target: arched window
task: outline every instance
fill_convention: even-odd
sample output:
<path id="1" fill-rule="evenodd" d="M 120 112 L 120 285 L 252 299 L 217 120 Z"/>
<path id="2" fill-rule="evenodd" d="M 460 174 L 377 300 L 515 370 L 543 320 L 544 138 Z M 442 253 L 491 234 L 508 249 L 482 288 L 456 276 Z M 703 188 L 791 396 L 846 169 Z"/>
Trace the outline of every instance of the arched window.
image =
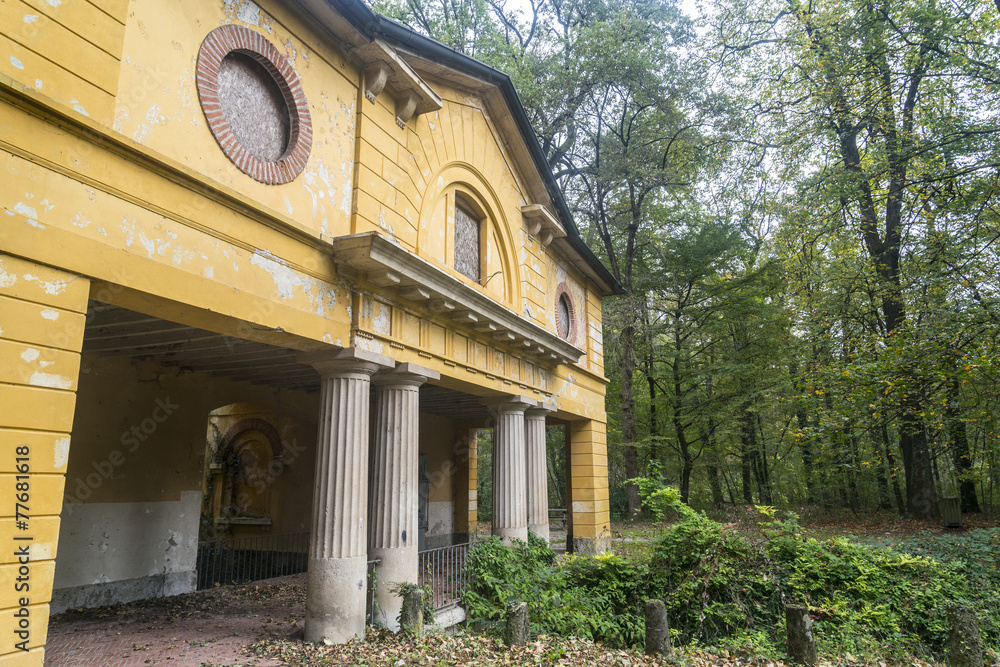
<path id="1" fill-rule="evenodd" d="M 481 252 L 482 220 L 473 212 L 471 208 L 460 199 L 457 199 L 455 210 L 455 232 L 454 245 L 455 269 L 459 272 L 477 283 L 481 280 Z"/>

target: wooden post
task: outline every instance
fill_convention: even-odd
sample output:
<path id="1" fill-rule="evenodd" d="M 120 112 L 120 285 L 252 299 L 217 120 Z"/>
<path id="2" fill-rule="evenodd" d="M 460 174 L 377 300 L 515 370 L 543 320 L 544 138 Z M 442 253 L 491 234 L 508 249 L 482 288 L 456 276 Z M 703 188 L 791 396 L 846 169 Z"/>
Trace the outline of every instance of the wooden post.
<path id="1" fill-rule="evenodd" d="M 975 614 L 971 607 L 964 605 L 955 604 L 948 607 L 947 614 L 949 625 L 949 661 L 953 667 L 983 667 L 984 663 L 980 636 Z"/>
<path id="2" fill-rule="evenodd" d="M 818 658 L 815 640 L 812 631 L 812 621 L 806 606 L 796 605 L 785 605 L 786 623 L 786 637 L 788 654 L 793 661 L 805 665 L 812 666 L 817 664 Z"/>
<path id="3" fill-rule="evenodd" d="M 664 602 L 656 599 L 651 599 L 645 601 L 645 653 L 652 655 L 668 655 L 671 650 L 668 620 Z"/>
<path id="4" fill-rule="evenodd" d="M 506 614 L 506 626 L 504 638 L 507 646 L 520 646 L 525 645 L 528 641 L 530 632 L 529 627 L 528 607 L 526 602 L 520 602 L 509 605 Z"/>

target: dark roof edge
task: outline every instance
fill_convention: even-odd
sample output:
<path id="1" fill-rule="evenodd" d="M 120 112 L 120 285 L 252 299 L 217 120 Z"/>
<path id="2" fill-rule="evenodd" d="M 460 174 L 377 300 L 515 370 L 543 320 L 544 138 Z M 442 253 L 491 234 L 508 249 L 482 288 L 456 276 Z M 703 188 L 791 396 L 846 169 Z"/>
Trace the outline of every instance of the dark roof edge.
<path id="1" fill-rule="evenodd" d="M 610 289 L 612 294 L 623 294 L 624 290 L 616 278 L 583 240 L 576 226 L 572 215 L 545 157 L 532 126 L 511 79 L 507 74 L 453 49 L 433 39 L 416 32 L 410 28 L 378 14 L 368 7 L 364 0 L 326 0 L 332 5 L 356 28 L 370 39 L 378 35 L 394 43 L 412 50 L 441 64 L 497 86 L 511 109 L 513 117 L 534 161 L 536 168 L 541 175 L 559 216 L 567 227 L 566 241 L 573 247 Z"/>

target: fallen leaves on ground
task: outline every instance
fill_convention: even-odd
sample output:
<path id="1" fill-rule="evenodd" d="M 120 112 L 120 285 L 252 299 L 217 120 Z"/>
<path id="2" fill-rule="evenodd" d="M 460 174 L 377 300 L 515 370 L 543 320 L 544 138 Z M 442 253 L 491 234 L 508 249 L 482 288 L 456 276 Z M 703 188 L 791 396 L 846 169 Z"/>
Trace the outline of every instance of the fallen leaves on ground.
<path id="1" fill-rule="evenodd" d="M 435 634 L 418 639 L 390 633 L 384 630 L 370 630 L 365 640 L 332 646 L 306 643 L 300 639 L 263 639 L 246 648 L 251 655 L 276 659 L 288 665 L 340 665 L 362 667 L 404 667 L 420 665 L 443 666 L 491 666 L 500 667 L 529 665 L 548 666 L 573 666 L 646 667 L 683 665 L 693 667 L 787 667 L 785 663 L 747 651 L 720 651 L 716 653 L 692 649 L 675 650 L 671 656 L 649 656 L 635 650 L 611 649 L 586 640 L 542 636 L 523 647 L 507 647 L 497 637 L 461 632 L 453 635 Z M 834 662 L 821 661 L 820 667 L 887 667 L 884 662 L 866 662 L 847 656 Z M 932 667 L 932 663 L 914 659 L 910 667 Z"/>

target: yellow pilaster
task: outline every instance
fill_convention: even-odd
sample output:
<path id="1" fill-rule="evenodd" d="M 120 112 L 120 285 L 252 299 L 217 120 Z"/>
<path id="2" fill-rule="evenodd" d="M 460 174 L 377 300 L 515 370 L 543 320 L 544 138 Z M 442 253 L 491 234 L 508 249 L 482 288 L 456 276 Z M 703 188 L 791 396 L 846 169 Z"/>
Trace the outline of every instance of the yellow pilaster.
<path id="1" fill-rule="evenodd" d="M 606 424 L 595 420 L 571 421 L 568 432 L 570 440 L 568 468 L 570 477 L 573 551 L 577 553 L 602 553 L 608 549 L 610 537 L 610 514 L 607 469 L 607 449 Z"/>
<path id="2" fill-rule="evenodd" d="M 0 638 L 0 665 L 42 665 L 51 596 L 65 474 L 68 457 L 90 280 L 13 256 L 0 254 L 0 447 Z"/>

